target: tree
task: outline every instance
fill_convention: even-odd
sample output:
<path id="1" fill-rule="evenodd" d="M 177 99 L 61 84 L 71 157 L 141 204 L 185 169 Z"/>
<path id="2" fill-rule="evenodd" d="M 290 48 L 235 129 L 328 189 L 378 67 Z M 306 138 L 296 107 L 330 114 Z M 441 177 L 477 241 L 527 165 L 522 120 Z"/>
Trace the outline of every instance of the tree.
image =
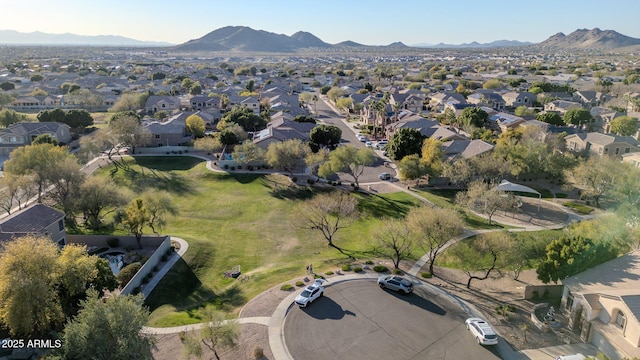
<path id="1" fill-rule="evenodd" d="M 47 197 L 53 200 L 57 205 L 65 214 L 65 221 L 71 227 L 75 227 L 76 224 L 74 215 L 79 197 L 79 190 L 81 185 L 85 179 L 85 174 L 81 171 L 81 167 L 76 158 L 72 155 L 68 155 L 56 164 L 55 168 L 50 168 L 51 172 L 49 176 L 49 182 L 52 186 L 47 193 Z"/>
<path id="2" fill-rule="evenodd" d="M 523 105 L 516 107 L 515 111 L 514 109 L 514 114 L 517 116 L 523 117 L 524 116 L 531 116 L 536 114 L 535 110 Z"/>
<path id="3" fill-rule="evenodd" d="M 500 89 L 502 86 L 502 82 L 498 79 L 490 79 L 483 83 L 482 88 L 485 89 Z"/>
<path id="4" fill-rule="evenodd" d="M 93 117 L 86 110 L 78 109 L 72 109 L 65 114 L 64 123 L 68 125 L 71 128 L 78 132 L 83 132 L 86 127 L 93 125 L 94 121 Z"/>
<path id="5" fill-rule="evenodd" d="M 235 146 L 232 154 L 232 158 L 237 164 L 242 165 L 263 163 L 266 158 L 266 154 L 264 150 L 249 140 L 247 140 L 239 145 Z"/>
<path id="6" fill-rule="evenodd" d="M 500 210 L 507 211 L 515 208 L 518 200 L 512 195 L 499 190 L 494 190 L 495 184 L 488 184 L 481 181 L 475 181 L 469 184 L 467 192 L 459 192 L 456 196 L 456 203 L 467 207 L 473 211 L 478 212 L 487 216 L 489 225 L 492 225 L 492 218 L 495 213 Z"/>
<path id="7" fill-rule="evenodd" d="M 342 254 L 354 259 L 353 252 L 336 245 L 335 240 L 336 233 L 340 230 L 349 227 L 357 218 L 359 214 L 357 208 L 357 201 L 354 196 L 342 191 L 333 191 L 335 192 L 321 194 L 316 196 L 311 199 L 306 201 L 299 206 L 294 222 L 295 225 L 303 229 L 314 230 L 320 232 L 326 241 L 328 246 L 337 250 Z"/>
<path id="8" fill-rule="evenodd" d="M 343 146 L 338 148 L 330 153 L 328 161 L 321 165 L 319 169 L 319 176 L 326 177 L 338 172 L 343 172 L 351 175 L 354 179 L 356 187 L 359 186 L 358 180 L 364 171 L 364 169 L 375 161 L 375 154 L 371 148 L 363 148 L 359 149 L 352 146 Z"/>
<path id="9" fill-rule="evenodd" d="M 35 145 L 47 143 L 55 146 L 58 145 L 57 140 L 54 138 L 49 134 L 41 134 L 36 137 L 31 143 L 31 145 Z"/>
<path id="10" fill-rule="evenodd" d="M 387 146 L 388 156 L 394 160 L 399 160 L 408 155 L 415 154 L 420 154 L 424 138 L 419 130 L 410 128 L 401 128 L 395 131 Z"/>
<path id="11" fill-rule="evenodd" d="M 633 117 L 627 116 L 622 116 L 614 118 L 610 123 L 611 132 L 621 136 L 633 136 L 638 130 L 638 119 Z"/>
<path id="12" fill-rule="evenodd" d="M 416 186 L 417 186 L 421 178 L 427 174 L 427 166 L 421 160 L 417 153 L 403 157 L 397 165 L 398 176 L 400 180 L 406 181 L 411 180 L 416 180 Z"/>
<path id="13" fill-rule="evenodd" d="M 274 142 L 269 145 L 266 154 L 266 158 L 269 165 L 276 168 L 280 168 L 288 172 L 292 175 L 295 168 L 304 164 L 304 160 L 310 151 L 309 146 L 298 139 L 292 139 L 279 142 Z"/>
<path id="14" fill-rule="evenodd" d="M 459 262 L 468 279 L 466 287 L 470 289 L 472 280 L 484 280 L 488 278 L 491 272 L 497 268 L 498 264 L 500 249 L 499 242 L 494 241 L 496 234 L 490 233 L 472 240 L 462 241 L 457 246 L 453 247 L 451 253 Z M 479 271 L 482 275 L 476 275 Z"/>
<path id="15" fill-rule="evenodd" d="M 147 224 L 156 235 L 166 224 L 166 217 L 170 215 L 172 216 L 176 215 L 178 211 L 169 195 L 163 191 L 148 191 L 143 193 L 141 197 L 142 200 L 149 218 Z"/>
<path id="16" fill-rule="evenodd" d="M 247 107 L 243 106 L 235 106 L 223 116 L 220 122 L 223 126 L 228 123 L 235 123 L 241 126 L 246 132 L 255 131 L 261 130 L 265 128 L 267 123 L 261 116 L 255 114 L 252 110 Z M 220 124 L 217 126 L 220 127 Z"/>
<path id="17" fill-rule="evenodd" d="M 337 99 L 336 103 L 336 107 L 337 107 L 343 111 L 348 114 L 349 113 L 349 109 L 353 106 L 353 99 L 351 98 L 342 97 Z"/>
<path id="18" fill-rule="evenodd" d="M 306 123 L 316 123 L 316 120 L 312 117 L 304 115 L 297 115 L 297 116 L 293 118 L 294 123 L 295 122 Z"/>
<path id="19" fill-rule="evenodd" d="M 5 172 L 15 175 L 32 175 L 34 180 L 38 185 L 38 202 L 42 203 L 42 195 L 48 184 L 52 181 L 53 177 L 56 173 L 58 165 L 62 164 L 66 158 L 74 156 L 68 153 L 65 148 L 55 146 L 48 143 L 30 145 L 20 147 L 11 152 L 9 159 L 5 162 L 4 166 Z"/>
<path id="20" fill-rule="evenodd" d="M 546 257 L 538 266 L 536 270 L 538 279 L 546 283 L 552 282 L 557 283 L 558 280 L 562 280 L 582 272 L 602 263 L 612 259 L 617 255 L 612 248 L 604 244 L 597 244 L 590 240 L 582 237 L 573 237 L 563 236 L 548 244 L 546 248 Z"/>
<path id="21" fill-rule="evenodd" d="M 565 123 L 561 116 L 558 113 L 554 112 L 544 112 L 546 113 L 541 113 L 536 116 L 536 120 L 544 122 L 552 125 L 561 126 L 565 125 Z"/>
<path id="22" fill-rule="evenodd" d="M 116 360 L 135 359 L 151 359 L 151 351 L 154 341 L 151 336 L 145 334 L 141 331 L 148 321 L 149 317 L 149 311 L 143 304 L 145 299 L 140 295 L 134 296 L 128 295 L 114 296 L 102 300 L 96 291 L 90 291 L 87 299 L 82 302 L 82 309 L 74 319 L 66 326 L 62 342 L 64 357 L 68 359 L 112 359 Z"/>
<path id="23" fill-rule="evenodd" d="M 219 137 L 206 136 L 199 139 L 194 140 L 194 149 L 204 151 L 210 153 L 216 153 L 220 152 L 224 148 L 224 144 L 220 141 Z"/>
<path id="24" fill-rule="evenodd" d="M 473 126 L 479 128 L 484 127 L 485 122 L 488 118 L 488 113 L 487 113 L 479 107 L 468 107 L 463 110 L 461 114 L 458 118 L 458 122 L 463 126 Z"/>
<path id="25" fill-rule="evenodd" d="M 618 161 L 608 156 L 599 156 L 593 155 L 588 159 L 579 163 L 574 169 L 568 169 L 566 172 L 568 178 L 578 185 L 582 186 L 582 197 L 590 198 L 594 200 L 597 207 L 600 207 L 600 200 L 614 190 L 615 186 L 615 179 L 621 168 Z"/>
<path id="26" fill-rule="evenodd" d="M 12 124 L 23 121 L 27 121 L 28 119 L 27 115 L 17 113 L 13 110 L 4 108 L 6 109 L 4 109 L 0 110 L 0 125 L 6 128 Z"/>
<path id="27" fill-rule="evenodd" d="M 66 115 L 63 109 L 57 108 L 50 110 L 43 110 L 39 112 L 36 116 L 39 122 L 57 122 L 64 123 Z"/>
<path id="28" fill-rule="evenodd" d="M 240 334 L 237 321 L 236 320 L 226 319 L 223 313 L 209 308 L 205 311 L 206 325 L 201 331 L 200 335 L 202 344 L 203 344 L 212 351 L 217 360 L 221 360 L 218 351 L 222 349 L 235 347 Z M 187 350 L 189 355 L 194 355 L 201 354 L 202 350 L 198 342 L 192 344 Z"/>
<path id="29" fill-rule="evenodd" d="M 50 239 L 27 236 L 12 241 L 4 245 L 0 259 L 0 319 L 10 330 L 12 336 L 22 336 L 27 337 L 47 334 L 50 329 L 58 327 L 64 319 L 61 305 L 57 298 L 56 289 L 58 282 L 56 260 L 58 256 L 58 248 Z"/>
<path id="30" fill-rule="evenodd" d="M 225 129 L 216 134 L 219 136 L 217 136 L 221 144 L 225 146 L 233 146 L 239 143 L 240 141 L 236 133 L 230 129 Z"/>
<path id="31" fill-rule="evenodd" d="M 102 219 L 107 215 L 115 211 L 120 206 L 126 204 L 126 200 L 120 190 L 110 178 L 91 176 L 80 186 L 79 193 L 79 199 L 78 208 L 83 214 L 84 221 L 86 226 L 94 230 L 98 230 L 102 224 Z"/>
<path id="32" fill-rule="evenodd" d="M 36 194 L 37 186 L 32 175 L 16 175 L 6 172 L 0 180 L 0 208 L 10 214 L 13 209 L 17 207 L 18 210 L 25 208 L 28 204 L 29 200 Z"/>
<path id="33" fill-rule="evenodd" d="M 59 331 L 65 318 L 75 315 L 78 303 L 85 297 L 86 290 L 91 287 L 100 292 L 106 288 L 113 290 L 114 277 L 107 263 L 107 272 L 104 272 L 104 262 L 96 256 L 87 255 L 85 246 L 67 245 L 61 250 L 47 237 L 38 237 L 29 235 L 5 243 L 0 258 L 0 319 L 10 330 L 12 336 L 31 337 L 44 337 L 52 330 Z"/>
<path id="34" fill-rule="evenodd" d="M 442 142 L 436 139 L 432 138 L 428 138 L 423 141 L 421 152 L 421 160 L 425 167 L 426 174 L 432 177 L 436 177 L 441 175 L 443 170 L 443 165 L 444 151 L 442 146 Z"/>
<path id="35" fill-rule="evenodd" d="M 464 229 L 462 220 L 457 212 L 453 210 L 445 208 L 434 208 L 422 206 L 410 210 L 406 217 L 407 225 L 414 237 L 418 239 L 418 243 L 427 254 L 429 258 L 429 270 L 432 275 L 434 272 L 434 264 L 439 253 L 447 244 L 450 240 L 455 238 L 463 233 Z"/>
<path id="36" fill-rule="evenodd" d="M 338 126 L 322 124 L 311 129 L 310 134 L 310 139 L 312 146 L 316 146 L 317 148 L 326 147 L 331 147 L 335 146 L 340 143 L 340 140 L 342 135 L 342 131 Z"/>
<path id="37" fill-rule="evenodd" d="M 593 121 L 593 118 L 588 110 L 581 108 L 575 108 L 573 109 L 569 109 L 564 115 L 563 119 L 566 125 L 574 125 L 580 127 Z"/>
<path id="38" fill-rule="evenodd" d="M 406 224 L 402 221 L 394 219 L 385 219 L 379 227 L 374 230 L 373 239 L 374 239 L 373 252 L 378 255 L 387 258 L 392 261 L 395 269 L 398 269 L 401 261 L 411 256 L 412 241 L 409 230 Z"/>
<path id="39" fill-rule="evenodd" d="M 148 93 L 123 93 L 109 110 L 113 112 L 135 111 L 139 109 L 143 108 L 149 95 Z"/>
<path id="40" fill-rule="evenodd" d="M 142 249 L 141 239 L 142 237 L 144 228 L 148 225 L 151 217 L 145 203 L 142 198 L 136 198 L 131 200 L 125 209 L 124 213 L 119 216 L 117 220 L 124 225 L 125 229 L 135 236 L 138 248 Z"/>
<path id="41" fill-rule="evenodd" d="M 203 119 L 199 116 L 195 114 L 191 114 L 193 115 L 188 116 L 186 120 L 186 129 L 187 133 L 193 134 L 195 138 L 202 138 L 205 133 L 205 123 Z"/>
<path id="42" fill-rule="evenodd" d="M 15 89 L 15 85 L 14 83 L 5 81 L 5 82 L 0 83 L 0 89 L 2 89 L 4 91 L 8 91 L 13 90 Z"/>

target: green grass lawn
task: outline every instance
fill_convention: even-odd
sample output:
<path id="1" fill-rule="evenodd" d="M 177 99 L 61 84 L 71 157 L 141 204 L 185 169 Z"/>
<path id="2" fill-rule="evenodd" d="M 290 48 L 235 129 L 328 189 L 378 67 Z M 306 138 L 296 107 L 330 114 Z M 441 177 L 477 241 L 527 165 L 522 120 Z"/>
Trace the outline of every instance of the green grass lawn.
<path id="1" fill-rule="evenodd" d="M 201 322 L 202 309 L 211 306 L 234 313 L 250 299 L 265 290 L 280 283 L 305 274 L 305 264 L 313 263 L 316 274 L 335 269 L 347 259 L 328 246 L 320 234 L 296 227 L 291 220 L 299 202 L 317 193 L 316 188 L 302 187 L 292 188 L 285 177 L 278 175 L 263 176 L 252 174 L 219 174 L 206 170 L 203 160 L 187 157 L 136 157 L 128 160 L 132 165 L 130 172 L 119 171 L 114 178 L 118 184 L 137 193 L 151 189 L 167 191 L 180 213 L 169 219 L 163 233 L 183 238 L 190 244 L 183 261 L 175 265 L 146 300 L 152 311 L 150 326 L 170 326 Z M 373 195 L 358 194 L 362 218 L 352 226 L 337 233 L 335 243 L 350 250 L 363 251 L 369 248 L 370 233 L 381 217 L 403 217 L 410 208 L 421 203 L 408 194 L 400 193 Z M 237 265 L 242 267 L 243 280 L 224 278 L 223 273 Z M 102 169 L 99 174 L 107 177 L 109 169 Z"/>

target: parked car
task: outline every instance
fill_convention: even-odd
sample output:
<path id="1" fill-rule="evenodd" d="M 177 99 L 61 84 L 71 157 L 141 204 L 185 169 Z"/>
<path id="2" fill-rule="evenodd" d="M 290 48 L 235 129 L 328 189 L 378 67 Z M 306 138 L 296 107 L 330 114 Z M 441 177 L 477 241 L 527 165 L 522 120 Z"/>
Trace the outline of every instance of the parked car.
<path id="1" fill-rule="evenodd" d="M 412 282 L 402 277 L 393 275 L 383 275 L 378 278 L 378 284 L 382 289 L 386 288 L 407 294 L 411 293 L 413 291 L 413 287 Z"/>
<path id="2" fill-rule="evenodd" d="M 498 344 L 498 339 L 497 335 L 491 325 L 487 322 L 480 318 L 468 318 L 465 322 L 467 329 L 470 330 L 473 335 L 476 339 L 476 343 L 483 345 L 494 345 Z"/>
<path id="3" fill-rule="evenodd" d="M 381 150 L 388 144 L 388 141 L 384 140 L 383 140 L 376 142 L 376 149 Z"/>
<path id="4" fill-rule="evenodd" d="M 373 147 L 373 143 L 370 141 L 366 141 L 365 144 L 365 146 L 371 148 Z"/>
<path id="5" fill-rule="evenodd" d="M 379 174 L 379 179 L 384 180 L 390 180 L 394 177 L 389 173 L 384 172 Z"/>
<path id="6" fill-rule="evenodd" d="M 311 303 L 317 299 L 323 296 L 324 289 L 321 284 L 321 282 L 315 282 L 308 286 L 297 296 L 296 296 L 294 301 L 298 306 L 302 308 L 307 307 Z"/>
<path id="7" fill-rule="evenodd" d="M 583 355 L 584 354 L 578 353 L 575 354 L 558 356 L 556 359 L 557 360 L 583 360 L 587 358 Z"/>

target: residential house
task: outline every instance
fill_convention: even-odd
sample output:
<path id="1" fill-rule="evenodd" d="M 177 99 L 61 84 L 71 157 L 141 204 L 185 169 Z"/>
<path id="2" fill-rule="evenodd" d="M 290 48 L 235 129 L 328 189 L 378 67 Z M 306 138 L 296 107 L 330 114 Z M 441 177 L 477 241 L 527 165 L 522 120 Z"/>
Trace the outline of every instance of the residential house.
<path id="1" fill-rule="evenodd" d="M 595 132 L 591 132 L 587 133 L 578 133 L 569 135 L 565 137 L 566 145 L 568 150 L 575 152 L 589 151 L 589 152 L 600 155 L 619 156 L 633 152 L 639 151 L 638 142 L 633 138 L 629 136 L 618 136 L 609 134 L 607 135 Z"/>
<path id="2" fill-rule="evenodd" d="M 596 106 L 591 109 L 590 112 L 594 120 L 594 125 L 601 129 L 606 134 L 610 133 L 610 122 L 616 117 L 622 115 L 622 114 L 614 110 L 604 107 Z"/>
<path id="3" fill-rule="evenodd" d="M 477 107 L 477 105 L 465 103 L 464 104 L 460 103 L 449 103 L 445 105 L 444 110 L 450 109 L 455 113 L 456 117 L 460 116 L 464 110 L 464 109 L 472 107 Z"/>
<path id="4" fill-rule="evenodd" d="M 183 112 L 170 117 L 163 121 L 143 121 L 143 125 L 148 129 L 151 134 L 151 147 L 172 146 L 184 146 L 191 142 L 192 136 L 186 133 L 186 118 L 193 113 L 189 113 Z"/>
<path id="5" fill-rule="evenodd" d="M 463 95 L 458 93 L 450 92 L 442 92 L 434 94 L 430 98 L 429 105 L 431 106 L 433 111 L 444 111 L 445 105 L 453 103 L 463 104 L 467 102 Z"/>
<path id="6" fill-rule="evenodd" d="M 569 316 L 569 328 L 580 333 L 581 340 L 592 344 L 609 357 L 613 359 L 640 357 L 640 250 L 636 250 L 561 281 L 564 286 L 560 309 Z"/>
<path id="7" fill-rule="evenodd" d="M 30 145 L 34 139 L 41 135 L 47 134 L 56 140 L 60 145 L 68 144 L 71 140 L 70 127 L 65 124 L 54 122 L 21 122 L 10 125 L 5 129 L 0 130 L 0 155 L 8 155 L 15 149 L 22 146 Z"/>
<path id="8" fill-rule="evenodd" d="M 228 99 L 229 103 L 227 108 L 230 109 L 236 106 L 244 107 L 248 108 L 252 110 L 254 114 L 259 115 L 260 113 L 260 106 L 259 99 L 254 96 L 246 96 L 228 95 Z"/>
<path id="9" fill-rule="evenodd" d="M 425 138 L 432 138 L 443 141 L 450 140 L 459 140 L 466 139 L 466 137 L 448 128 L 443 126 L 438 121 L 427 119 L 416 114 L 406 117 L 399 121 L 387 125 L 385 129 L 385 137 L 390 140 L 396 130 L 403 128 L 409 128 L 418 130 Z"/>
<path id="10" fill-rule="evenodd" d="M 623 96 L 627 99 L 627 113 L 638 112 L 640 112 L 640 93 L 636 92 L 634 93 L 627 93 Z"/>
<path id="11" fill-rule="evenodd" d="M 544 110 L 548 112 L 555 112 L 561 114 L 559 115 L 564 115 L 568 110 L 573 109 L 581 109 L 583 108 L 580 103 L 563 100 L 554 100 L 544 105 Z"/>
<path id="12" fill-rule="evenodd" d="M 522 106 L 531 106 L 537 99 L 536 94 L 529 92 L 508 92 L 501 95 L 505 103 L 505 106 L 515 107 Z"/>
<path id="13" fill-rule="evenodd" d="M 474 140 L 453 140 L 442 143 L 445 158 L 448 160 L 454 160 L 458 158 L 464 158 L 466 159 L 483 154 L 493 150 L 494 145 L 481 140 L 476 139 Z"/>
<path id="14" fill-rule="evenodd" d="M 64 224 L 65 214 L 48 206 L 37 203 L 18 211 L 0 220 L 0 241 L 8 241 L 12 239 L 30 235 L 36 235 L 47 236 L 60 246 L 64 246 L 66 242 L 66 232 Z"/>
<path id="15" fill-rule="evenodd" d="M 495 129 L 499 129 L 504 132 L 510 129 L 515 128 L 526 121 L 526 120 L 521 117 L 514 115 L 502 112 L 498 112 L 489 114 L 488 121 L 491 128 Z"/>
<path id="16" fill-rule="evenodd" d="M 253 142 L 259 147 L 266 150 L 270 143 L 293 139 L 298 139 L 304 142 L 309 141 L 311 129 L 318 125 L 314 123 L 300 122 L 291 121 L 292 117 L 286 113 L 280 112 L 272 116 L 272 121 L 267 126 L 267 128 L 255 133 L 253 137 Z"/>
<path id="17" fill-rule="evenodd" d="M 148 97 L 145 106 L 145 113 L 152 115 L 159 111 L 165 111 L 170 114 L 174 111 L 180 109 L 180 98 L 176 96 L 161 96 L 153 95 Z"/>
<path id="18" fill-rule="evenodd" d="M 467 97 L 467 102 L 479 106 L 486 106 L 498 111 L 503 111 L 506 103 L 500 94 L 490 91 L 478 91 L 472 94 Z"/>
<path id="19" fill-rule="evenodd" d="M 64 108 L 64 98 L 61 94 L 57 96 L 19 96 L 6 107 L 17 111 L 34 110 L 39 110 L 60 108 Z"/>
<path id="20" fill-rule="evenodd" d="M 581 103 L 589 108 L 603 104 L 606 100 L 606 96 L 599 92 L 594 91 L 590 91 L 578 90 L 573 95 L 573 100 Z"/>
<path id="21" fill-rule="evenodd" d="M 189 101 L 191 106 L 191 110 L 195 111 L 202 110 L 209 110 L 207 111 L 216 110 L 220 111 L 220 97 L 212 97 L 201 95 L 190 97 Z"/>
<path id="22" fill-rule="evenodd" d="M 640 169 L 640 152 L 634 152 L 630 153 L 624 154 L 622 156 L 622 162 L 625 163 L 629 163 L 633 166 L 639 169 Z"/>

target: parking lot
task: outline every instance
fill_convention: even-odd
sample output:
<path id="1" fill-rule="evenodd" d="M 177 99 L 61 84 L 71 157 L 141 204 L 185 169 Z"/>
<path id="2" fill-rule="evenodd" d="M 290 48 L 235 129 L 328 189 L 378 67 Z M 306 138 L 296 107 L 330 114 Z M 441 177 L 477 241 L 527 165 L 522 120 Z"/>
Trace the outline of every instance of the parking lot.
<path id="1" fill-rule="evenodd" d="M 463 324 L 468 315 L 457 305 L 452 303 L 449 299 L 427 292 L 426 287 L 416 284 L 414 294 L 402 295 L 389 290 L 380 289 L 373 278 L 349 281 L 326 287 L 324 296 L 304 309 L 293 306 L 286 317 L 284 328 L 285 340 L 289 352 L 294 359 L 468 359 L 499 359 L 496 348 L 479 346 Z"/>

